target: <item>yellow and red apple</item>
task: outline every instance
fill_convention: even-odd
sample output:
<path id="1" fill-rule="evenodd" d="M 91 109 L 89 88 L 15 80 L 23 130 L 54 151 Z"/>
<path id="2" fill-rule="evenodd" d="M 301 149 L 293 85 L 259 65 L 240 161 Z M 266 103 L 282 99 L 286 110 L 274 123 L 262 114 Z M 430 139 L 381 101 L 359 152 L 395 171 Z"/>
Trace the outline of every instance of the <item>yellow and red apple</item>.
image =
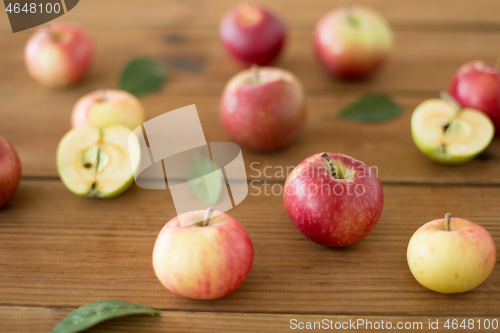
<path id="1" fill-rule="evenodd" d="M 72 127 L 76 127 L 84 125 L 90 125 L 102 128 L 114 125 L 123 125 L 133 130 L 142 124 L 145 120 L 145 112 L 139 100 L 134 96 L 126 91 L 111 89 L 101 89 L 83 96 L 78 100 L 73 109 L 71 117 L 71 121 Z"/>
<path id="2" fill-rule="evenodd" d="M 161 230 L 154 245 L 153 256 L 153 268 L 160 282 L 169 290 L 179 295 L 190 298 L 207 300 L 219 298 L 227 295 L 234 291 L 246 278 L 252 266 L 254 255 L 254 250 L 250 237 L 242 225 L 229 215 L 225 213 L 214 211 L 214 216 L 204 219 L 208 211 L 194 211 L 179 215 L 168 222 Z M 191 220 L 196 223 L 181 226 L 181 221 L 186 222 Z"/>
<path id="3" fill-rule="evenodd" d="M 57 88 L 71 86 L 82 80 L 86 76 L 92 65 L 94 54 L 94 48 L 92 39 L 90 35 L 83 27 L 76 23 L 70 22 L 55 22 L 41 28 L 34 33 L 27 42 L 24 53 L 24 61 L 29 73 L 35 81 L 46 87 Z"/>
<path id="4" fill-rule="evenodd" d="M 431 221 L 423 225 L 414 233 L 409 242 L 407 250 L 407 261 L 412 274 L 419 283 L 428 289 L 445 294 L 466 292 L 480 285 L 490 274 L 496 262 L 496 247 L 490 234 L 482 227 L 470 221 L 460 218 L 451 218 L 447 213 L 445 218 Z"/>
<path id="5" fill-rule="evenodd" d="M 393 33 L 387 21 L 378 13 L 374 10 L 363 6 L 351 6 L 347 8 L 338 8 L 328 13 L 320 19 L 316 25 L 314 33 L 314 45 L 317 57 L 324 68 L 333 75 L 343 79 L 360 79 L 372 75 L 384 65 L 393 46 Z"/>

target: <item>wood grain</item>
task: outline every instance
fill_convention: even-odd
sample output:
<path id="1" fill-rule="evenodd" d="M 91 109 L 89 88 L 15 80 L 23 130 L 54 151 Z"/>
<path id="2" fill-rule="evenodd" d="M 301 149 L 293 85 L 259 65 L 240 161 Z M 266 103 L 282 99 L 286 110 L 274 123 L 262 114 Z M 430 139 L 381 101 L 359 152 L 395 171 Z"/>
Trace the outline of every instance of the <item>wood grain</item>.
<path id="1" fill-rule="evenodd" d="M 88 91 L 102 87 L 116 87 L 122 69 L 133 57 L 145 55 L 157 58 L 165 62 L 171 71 L 170 80 L 161 93 L 169 96 L 188 95 L 220 95 L 225 83 L 242 68 L 230 59 L 221 45 L 216 31 L 181 31 L 158 29 L 121 29 L 119 30 L 93 30 L 96 46 L 96 58 L 95 65 L 85 83 L 73 89 L 49 91 L 41 87 L 30 78 L 24 67 L 22 56 L 24 46 L 30 35 L 25 34 L 0 34 L 0 47 L 2 51 L 2 71 L 0 71 L 0 97 L 13 95 L 23 99 L 34 95 L 55 96 L 72 93 L 79 97 Z M 273 65 L 291 70 L 303 82 L 307 95 L 341 95 L 355 92 L 359 93 L 376 92 L 436 95 L 439 91 L 447 88 L 452 75 L 459 66 L 468 61 L 478 59 L 495 62 L 498 54 L 497 45 L 500 38 L 500 32 L 410 31 L 396 32 L 396 45 L 391 59 L 385 68 L 372 79 L 359 82 L 344 82 L 333 79 L 324 72 L 316 60 L 312 47 L 312 33 L 308 31 L 291 32 L 289 41 L 281 56 Z M 172 34 L 183 41 L 171 43 Z"/>
<path id="2" fill-rule="evenodd" d="M 481 224 L 490 232 L 496 243 L 500 242 L 500 207 L 496 204 L 500 191 L 499 187 L 412 186 L 386 185 L 384 213 L 376 228 L 364 241 L 345 249 L 330 249 L 315 244 L 304 238 L 291 223 L 284 210 L 281 196 L 265 195 L 263 186 L 251 189 L 246 200 L 230 212 L 249 232 L 255 247 L 255 261 L 249 276 L 236 292 L 222 299 L 207 302 L 191 300 L 176 296 L 162 287 L 151 268 L 151 254 L 155 239 L 162 226 L 175 215 L 169 191 L 144 190 L 134 186 L 122 196 L 107 200 L 83 198 L 71 195 L 59 181 L 24 181 L 14 199 L 0 211 L 0 305 L 76 307 L 89 302 L 112 298 L 141 303 L 164 310 L 266 313 L 395 315 L 408 314 L 424 316 L 443 315 L 497 315 L 500 311 L 500 270 L 496 267 L 486 282 L 472 292 L 450 296 L 430 292 L 418 284 L 412 276 L 406 263 L 406 246 L 411 235 L 421 224 L 442 216 L 447 211 Z"/>
<path id="3" fill-rule="evenodd" d="M 318 329 L 307 330 L 313 332 L 325 331 L 326 327 L 335 328 L 335 326 L 347 328 L 353 323 L 360 324 L 359 328 L 366 332 L 379 332 L 376 322 L 383 327 L 390 326 L 394 328 L 407 324 L 411 328 L 429 330 L 429 321 L 433 323 L 437 322 L 439 328 L 432 332 L 450 332 L 444 326 L 447 319 L 457 319 L 458 325 L 465 319 L 467 324 L 470 318 L 474 321 L 475 329 L 468 329 L 467 332 L 479 332 L 478 325 L 478 319 L 483 326 L 485 318 L 491 321 L 499 317 L 474 317 L 402 316 L 364 316 L 320 315 L 287 314 L 279 315 L 274 314 L 224 313 L 172 311 L 163 311 L 161 315 L 156 317 L 143 316 L 127 317 L 113 320 L 100 324 L 86 332 L 90 333 L 119 332 L 147 333 L 156 332 L 194 333 L 217 332 L 227 333 L 242 332 L 270 332 L 274 333 L 289 332 L 291 328 L 302 322 L 304 326 L 309 322 Z M 65 308 L 23 307 L 19 306 L 11 307 L 0 306 L 0 328 L 5 332 L 13 332 L 31 333 L 48 332 L 73 309 Z M 320 324 L 327 325 L 320 329 Z"/>
<path id="4" fill-rule="evenodd" d="M 259 154 L 244 149 L 243 155 L 249 180 L 284 180 L 293 167 L 309 156 L 324 151 L 340 152 L 349 155 L 377 168 L 380 179 L 386 183 L 421 183 L 488 184 L 500 184 L 500 139 L 496 139 L 480 157 L 464 165 L 458 166 L 446 166 L 433 163 L 416 148 L 412 140 L 410 130 L 410 117 L 413 110 L 423 99 L 419 97 L 398 97 L 394 99 L 404 107 L 405 112 L 402 116 L 385 122 L 373 124 L 359 123 L 334 117 L 335 113 L 360 96 L 355 94 L 350 96 L 336 97 L 311 97 L 307 99 L 308 115 L 304 131 L 298 141 L 286 149 L 270 154 Z M 0 123 L 0 133 L 14 144 L 20 154 L 23 165 L 23 174 L 27 177 L 57 177 L 55 162 L 56 151 L 59 140 L 69 128 L 69 116 L 71 108 L 77 96 L 70 92 L 66 94 L 55 93 L 50 96 L 38 95 L 23 99 L 7 95 L 3 100 L 3 115 L 10 121 Z M 165 112 L 191 104 L 196 104 L 207 141 L 229 141 L 220 124 L 218 113 L 219 98 L 203 96 L 180 96 L 151 95 L 142 99 L 148 118 L 153 118 Z M 32 115 L 26 118 L 27 111 Z"/>
<path id="5" fill-rule="evenodd" d="M 171 0 L 149 0 L 145 2 L 129 0 L 86 0 L 80 2 L 76 8 L 61 18 L 67 20 L 75 20 L 91 28 L 105 29 L 134 28 L 216 29 L 224 12 L 238 3 L 231 0 L 191 0 L 187 1 Z M 426 0 L 387 1 L 383 0 L 357 0 L 355 4 L 371 6 L 381 12 L 395 29 L 432 29 L 483 30 L 500 29 L 500 20 L 497 14 L 500 10 L 500 4 L 494 0 L 463 1 L 443 0 L 438 1 Z M 266 1 L 266 5 L 278 14 L 290 29 L 303 29 L 312 30 L 317 20 L 328 11 L 339 5 L 336 1 L 319 0 L 307 2 L 300 0 L 275 0 Z M 4 13 L 0 18 L 0 32 L 11 32 L 7 17 Z"/>

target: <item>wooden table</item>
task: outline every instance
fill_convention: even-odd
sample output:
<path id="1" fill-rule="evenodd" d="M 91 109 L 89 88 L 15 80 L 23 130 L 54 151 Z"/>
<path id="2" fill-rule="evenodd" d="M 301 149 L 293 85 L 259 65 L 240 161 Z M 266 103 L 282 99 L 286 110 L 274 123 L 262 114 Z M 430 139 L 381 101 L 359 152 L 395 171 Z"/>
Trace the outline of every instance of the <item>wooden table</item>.
<path id="1" fill-rule="evenodd" d="M 150 191 L 133 186 L 118 198 L 104 200 L 76 197 L 62 185 L 55 168 L 55 150 L 60 139 L 70 127 L 69 116 L 73 105 L 80 96 L 99 87 L 116 87 L 121 68 L 134 56 L 149 55 L 163 60 L 170 68 L 170 81 L 161 92 L 140 98 L 150 118 L 192 103 L 197 105 L 207 141 L 228 141 L 218 120 L 218 102 L 223 86 L 240 68 L 228 59 L 218 39 L 217 28 L 222 13 L 234 3 L 226 0 L 179 0 L 175 1 L 85 0 L 62 19 L 75 19 L 90 29 L 97 44 L 97 60 L 89 77 L 80 87 L 64 90 L 45 90 L 30 79 L 22 62 L 23 47 L 33 30 L 11 34 L 6 14 L 0 14 L 0 134 L 13 143 L 23 162 L 23 178 L 17 194 L 0 212 L 0 332 L 48 332 L 72 310 L 88 302 L 112 298 L 141 303 L 163 311 L 160 317 L 129 317 L 98 325 L 92 332 L 289 332 L 292 318 L 302 322 L 328 320 L 341 322 L 360 319 L 381 322 L 422 322 L 425 329 L 430 321 L 439 320 L 440 331 L 447 318 L 500 318 L 500 264 L 485 283 L 470 293 L 446 296 L 426 290 L 414 280 L 406 263 L 406 247 L 411 234 L 422 224 L 449 212 L 484 225 L 500 247 L 500 141 L 498 137 L 480 157 L 465 165 L 453 167 L 434 164 L 415 148 L 410 135 L 410 116 L 415 106 L 446 88 L 454 70 L 464 62 L 478 58 L 495 62 L 500 46 L 500 2 L 496 0 L 455 1 L 449 0 L 355 1 L 371 5 L 383 13 L 395 29 L 396 45 L 391 61 L 374 79 L 349 84 L 330 79 L 319 67 L 311 49 L 311 36 L 315 21 L 336 3 L 329 1 L 278 0 L 269 5 L 285 19 L 290 31 L 287 46 L 276 65 L 293 71 L 303 81 L 307 95 L 308 118 L 301 138 L 287 149 L 267 155 L 243 151 L 249 180 L 257 180 L 245 201 L 229 212 L 248 230 L 255 246 L 255 261 L 247 280 L 231 295 L 215 301 L 196 301 L 178 297 L 161 286 L 154 274 L 150 260 L 154 241 L 161 227 L 176 214 L 169 191 Z M 376 228 L 364 241 L 345 249 L 327 249 L 305 239 L 287 218 L 280 196 L 255 195 L 268 184 L 283 184 L 285 177 L 278 172 L 280 167 L 294 166 L 306 157 L 322 151 L 343 152 L 378 168 L 386 198 L 383 214 Z M 376 124 L 362 124 L 336 118 L 333 114 L 366 92 L 388 93 L 406 109 L 403 116 Z M 254 161 L 253 169 L 267 170 L 268 179 L 249 167 Z"/>

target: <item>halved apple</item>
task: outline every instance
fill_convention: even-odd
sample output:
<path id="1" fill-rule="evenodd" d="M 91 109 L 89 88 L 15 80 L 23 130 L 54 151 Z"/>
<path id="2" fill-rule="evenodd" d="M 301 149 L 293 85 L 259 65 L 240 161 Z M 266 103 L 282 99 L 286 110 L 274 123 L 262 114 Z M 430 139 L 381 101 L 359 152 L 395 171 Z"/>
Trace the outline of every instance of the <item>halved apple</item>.
<path id="1" fill-rule="evenodd" d="M 135 164 L 131 165 L 129 151 L 140 153 L 139 139 L 130 139 L 131 130 L 124 126 L 119 125 L 107 127 L 102 129 L 87 125 L 72 129 L 61 139 L 57 151 L 57 167 L 60 177 L 67 188 L 76 195 L 95 197 L 112 197 L 122 193 L 133 183 L 134 175 L 140 164 L 140 159 L 135 159 Z"/>
<path id="2" fill-rule="evenodd" d="M 411 119 L 411 129 L 413 140 L 420 151 L 436 162 L 448 164 L 458 164 L 466 162 L 472 159 L 483 151 L 490 143 L 494 135 L 494 126 L 490 118 L 483 113 L 477 110 L 469 108 L 462 108 L 450 101 L 439 99 L 430 99 L 420 104 L 413 113 Z"/>

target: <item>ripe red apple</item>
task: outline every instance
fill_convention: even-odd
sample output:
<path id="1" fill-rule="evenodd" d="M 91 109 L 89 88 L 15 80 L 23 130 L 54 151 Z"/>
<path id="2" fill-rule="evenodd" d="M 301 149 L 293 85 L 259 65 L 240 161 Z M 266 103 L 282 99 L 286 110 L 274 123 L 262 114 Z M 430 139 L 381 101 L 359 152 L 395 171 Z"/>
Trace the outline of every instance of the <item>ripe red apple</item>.
<path id="1" fill-rule="evenodd" d="M 267 9 L 259 5 L 253 4 L 242 4 L 228 11 L 224 16 L 221 22 L 219 31 L 220 37 L 224 46 L 231 55 L 238 60 L 246 64 L 251 64 L 266 65 L 273 61 L 279 53 L 285 41 L 285 26 L 279 18 Z"/>
<path id="2" fill-rule="evenodd" d="M 123 125 L 133 130 L 142 124 L 145 120 L 145 115 L 144 110 L 139 100 L 131 94 L 125 91 L 110 89 L 102 89 L 90 93 L 80 98 L 75 105 L 72 112 L 71 119 L 72 127 L 78 127 L 87 124 L 102 128 L 114 125 Z"/>
<path id="3" fill-rule="evenodd" d="M 21 175 L 21 163 L 19 157 L 14 148 L 6 139 L 0 136 L 0 207 L 2 207 L 15 193 L 20 183 Z"/>
<path id="4" fill-rule="evenodd" d="M 207 211 L 194 211 L 179 215 L 168 222 L 162 229 L 156 241 L 153 252 L 153 267 L 158 278 L 165 287 L 175 293 L 182 296 L 195 299 L 216 299 L 227 295 L 234 291 L 245 279 L 249 273 L 253 262 L 254 250 L 250 237 L 242 225 L 229 215 L 215 210 L 213 216 L 203 220 Z M 185 225 L 186 221 L 191 221 L 196 223 Z M 181 219 L 185 226 L 181 227 Z"/>
<path id="5" fill-rule="evenodd" d="M 385 19 L 378 13 L 372 9 L 360 6 L 353 6 L 336 9 L 328 13 L 320 19 L 316 25 L 314 33 L 314 44 L 317 57 L 324 68 L 333 75 L 345 79 L 360 79 L 371 75 L 381 68 L 386 61 L 393 44 L 393 36 L 391 28 Z"/>
<path id="6" fill-rule="evenodd" d="M 240 72 L 229 81 L 224 90 L 221 101 L 220 114 L 223 126 L 226 132 L 234 142 L 243 147 L 260 152 L 275 150 L 284 147 L 297 138 L 303 127 L 305 116 L 304 94 L 299 80 L 291 73 L 282 69 L 271 67 L 260 68 L 255 67 Z"/>
<path id="7" fill-rule="evenodd" d="M 473 108 L 482 111 L 488 115 L 494 124 L 497 137 L 500 133 L 500 71 L 499 67 L 492 63 L 477 60 L 466 63 L 459 68 L 454 75 L 450 84 L 449 93 L 464 107 Z"/>
<path id="8" fill-rule="evenodd" d="M 361 241 L 372 231 L 381 216 L 384 198 L 382 187 L 376 175 L 369 166 L 349 156 L 337 153 L 323 153 L 314 155 L 306 159 L 297 166 L 285 182 L 283 198 L 285 208 L 288 215 L 300 232 L 309 239 L 321 245 L 332 247 L 345 247 Z"/>
<path id="9" fill-rule="evenodd" d="M 88 72 L 92 64 L 94 51 L 93 42 L 89 33 L 81 25 L 71 22 L 55 22 L 41 28 L 34 33 L 27 42 L 24 53 L 24 61 L 30 75 L 39 83 L 44 86 L 56 88 L 70 86 L 82 80 Z"/>

